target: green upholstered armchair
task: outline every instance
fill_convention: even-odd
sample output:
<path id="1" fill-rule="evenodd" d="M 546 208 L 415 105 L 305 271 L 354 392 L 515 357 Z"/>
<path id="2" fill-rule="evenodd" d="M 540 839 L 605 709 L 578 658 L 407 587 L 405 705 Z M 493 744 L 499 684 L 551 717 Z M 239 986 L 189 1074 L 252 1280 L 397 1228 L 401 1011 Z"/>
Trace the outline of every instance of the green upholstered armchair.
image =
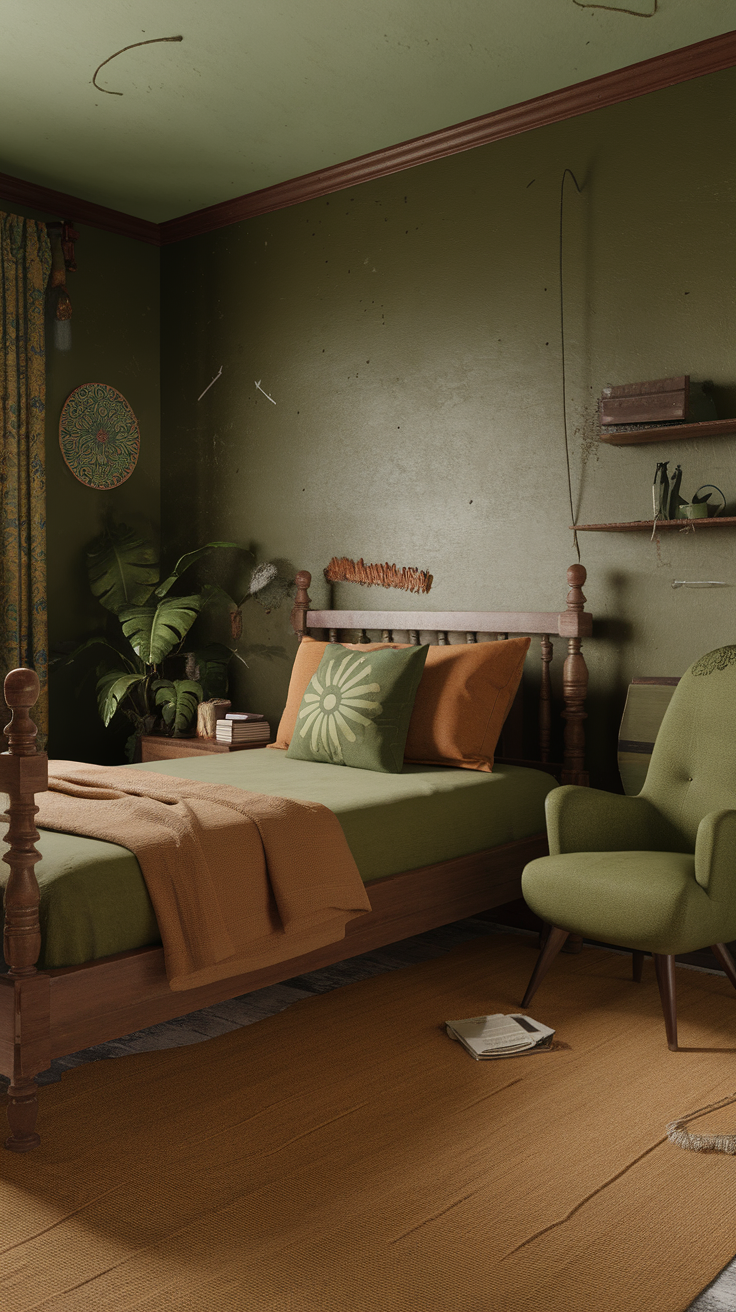
<path id="1" fill-rule="evenodd" d="M 522 885 L 527 904 L 553 927 L 533 973 L 523 1003 L 526 1007 L 570 932 L 634 950 L 634 979 L 640 979 L 644 952 L 653 953 L 670 1050 L 677 1050 L 675 955 L 710 946 L 736 988 L 736 966 L 725 944 L 736 937 L 736 646 L 727 646 L 705 655 L 687 671 L 674 694 L 659 731 L 644 787 L 638 796 L 628 797 L 575 786 L 560 787 L 547 796 L 546 811 L 550 856 L 533 861 L 523 870 Z"/>

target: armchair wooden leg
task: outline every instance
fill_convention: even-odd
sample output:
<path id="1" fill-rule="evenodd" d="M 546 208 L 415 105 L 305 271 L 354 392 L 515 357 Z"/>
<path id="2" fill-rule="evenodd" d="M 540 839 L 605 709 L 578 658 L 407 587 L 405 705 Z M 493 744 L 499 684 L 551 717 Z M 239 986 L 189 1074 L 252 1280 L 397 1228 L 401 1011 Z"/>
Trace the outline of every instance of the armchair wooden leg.
<path id="1" fill-rule="evenodd" d="M 547 940 L 534 969 L 521 1005 L 526 1008 L 530 1003 L 539 985 L 546 974 L 552 962 L 564 944 L 568 936 L 568 932 L 555 927 L 551 927 Z"/>
<path id="2" fill-rule="evenodd" d="M 731 983 L 736 989 L 736 963 L 727 947 L 724 943 L 719 943 L 711 945 L 711 949 L 719 963 L 722 967 Z"/>
<path id="3" fill-rule="evenodd" d="M 643 951 L 634 950 L 632 953 L 632 977 L 635 982 L 642 983 L 642 978 L 645 955 Z"/>
<path id="4" fill-rule="evenodd" d="M 678 1051 L 675 973 L 675 955 L 653 954 L 665 1024 L 668 1047 L 671 1051 Z"/>
<path id="5" fill-rule="evenodd" d="M 582 951 L 583 943 L 583 936 L 570 933 L 566 942 L 562 950 L 567 954 L 577 954 Z"/>

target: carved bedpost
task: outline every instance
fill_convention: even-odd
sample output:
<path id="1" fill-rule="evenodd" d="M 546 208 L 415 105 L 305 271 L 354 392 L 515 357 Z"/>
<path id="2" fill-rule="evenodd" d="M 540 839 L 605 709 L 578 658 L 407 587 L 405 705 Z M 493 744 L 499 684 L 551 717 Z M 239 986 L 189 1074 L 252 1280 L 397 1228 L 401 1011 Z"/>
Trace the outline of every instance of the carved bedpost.
<path id="1" fill-rule="evenodd" d="M 31 669 L 16 669 L 7 675 L 4 686 L 6 702 L 13 715 L 5 731 L 10 751 L 0 754 L 0 791 L 9 794 L 7 842 L 9 849 L 2 859 L 11 867 L 4 898 L 5 910 L 4 953 L 9 970 L 1 979 L 4 989 L 1 998 L 3 1023 L 13 1015 L 11 1034 L 3 1033 L 13 1057 L 7 1111 L 11 1133 L 4 1145 L 12 1151 L 27 1152 L 41 1142 L 34 1129 L 38 1107 L 35 1074 L 49 1065 L 49 977 L 37 974 L 36 963 L 41 945 L 39 918 L 40 895 L 34 867 L 40 856 L 34 846 L 39 836 L 34 821 L 36 810 L 34 794 L 48 788 L 47 755 L 35 750 L 36 727 L 28 715 L 39 694 L 39 679 Z"/>
<path id="2" fill-rule="evenodd" d="M 588 714 L 584 710 L 588 681 L 588 671 L 581 649 L 581 640 L 592 633 L 592 616 L 584 610 L 585 599 L 582 588 L 588 574 L 582 564 L 575 564 L 566 570 L 569 587 L 566 611 L 559 616 L 558 631 L 561 636 L 568 638 L 568 654 L 563 667 L 563 687 L 564 709 L 562 714 L 565 721 L 562 783 L 588 786 L 589 778 L 585 765 L 585 737 L 584 722 Z"/>
<path id="3" fill-rule="evenodd" d="M 308 590 L 311 583 L 311 574 L 306 571 L 299 571 L 296 576 L 297 590 L 291 616 L 291 625 L 300 642 L 306 635 L 306 614 L 309 610 L 311 605 Z"/>

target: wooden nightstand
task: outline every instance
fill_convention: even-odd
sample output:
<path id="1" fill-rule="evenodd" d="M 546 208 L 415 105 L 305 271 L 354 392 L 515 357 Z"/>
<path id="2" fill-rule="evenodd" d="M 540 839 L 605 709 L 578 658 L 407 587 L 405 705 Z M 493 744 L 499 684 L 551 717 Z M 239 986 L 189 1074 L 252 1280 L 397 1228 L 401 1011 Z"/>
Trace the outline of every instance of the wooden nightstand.
<path id="1" fill-rule="evenodd" d="M 139 739 L 141 754 L 140 759 L 142 763 L 217 753 L 225 753 L 267 747 L 266 742 L 231 744 L 219 742 L 214 739 L 200 738 L 172 738 L 156 734 L 143 736 Z"/>

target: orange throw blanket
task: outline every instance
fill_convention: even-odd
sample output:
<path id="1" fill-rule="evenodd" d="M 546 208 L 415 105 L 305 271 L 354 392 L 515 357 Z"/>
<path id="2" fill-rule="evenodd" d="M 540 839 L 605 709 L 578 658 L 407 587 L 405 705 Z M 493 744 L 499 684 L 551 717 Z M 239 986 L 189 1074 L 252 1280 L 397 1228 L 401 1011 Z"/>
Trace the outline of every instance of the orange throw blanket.
<path id="1" fill-rule="evenodd" d="M 347 920 L 372 909 L 337 817 L 325 806 L 124 768 L 54 760 L 49 767 L 49 792 L 37 794 L 37 826 L 115 843 L 132 851 L 139 861 L 160 928 L 169 983 L 174 991 L 192 988 L 295 957 L 343 937 Z"/>

